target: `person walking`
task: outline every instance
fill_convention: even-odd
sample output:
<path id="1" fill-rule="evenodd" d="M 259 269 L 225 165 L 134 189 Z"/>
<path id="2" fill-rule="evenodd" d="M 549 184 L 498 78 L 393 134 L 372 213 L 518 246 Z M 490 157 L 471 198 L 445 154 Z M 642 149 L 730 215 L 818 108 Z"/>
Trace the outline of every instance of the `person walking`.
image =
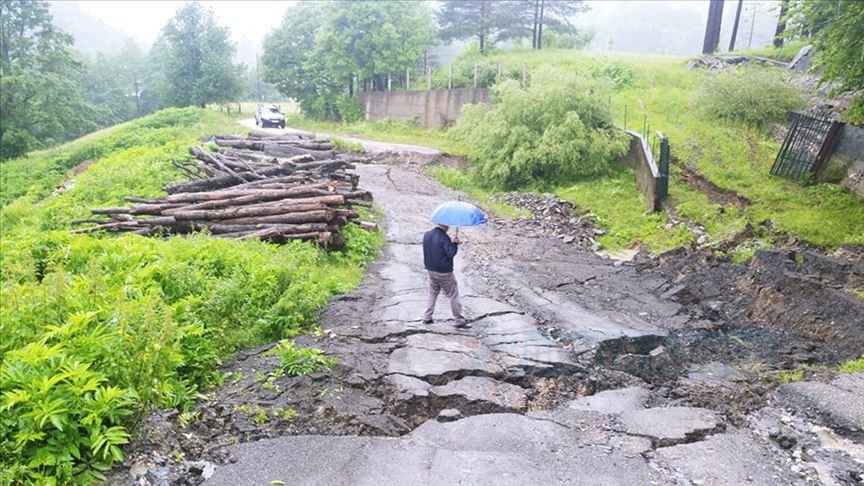
<path id="1" fill-rule="evenodd" d="M 437 224 L 434 228 L 426 232 L 423 239 L 424 265 L 428 273 L 429 283 L 427 306 L 423 319 L 424 324 L 432 324 L 434 309 L 439 294 L 442 290 L 449 299 L 452 313 L 456 323 L 456 327 L 463 329 L 470 327 L 463 314 L 457 283 L 453 270 L 453 259 L 457 253 L 460 242 L 458 234 L 451 239 L 447 232 L 450 228 L 446 225 Z"/>

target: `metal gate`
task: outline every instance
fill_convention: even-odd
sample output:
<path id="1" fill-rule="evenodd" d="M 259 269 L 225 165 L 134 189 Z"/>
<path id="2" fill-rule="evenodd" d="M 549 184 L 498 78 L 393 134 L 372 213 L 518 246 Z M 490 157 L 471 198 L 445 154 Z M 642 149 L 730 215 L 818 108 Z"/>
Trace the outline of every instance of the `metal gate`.
<path id="1" fill-rule="evenodd" d="M 773 175 L 798 180 L 806 180 L 819 172 L 830 154 L 831 146 L 839 127 L 839 123 L 824 115 L 814 117 L 798 113 L 792 113 L 792 122 L 770 172 Z"/>

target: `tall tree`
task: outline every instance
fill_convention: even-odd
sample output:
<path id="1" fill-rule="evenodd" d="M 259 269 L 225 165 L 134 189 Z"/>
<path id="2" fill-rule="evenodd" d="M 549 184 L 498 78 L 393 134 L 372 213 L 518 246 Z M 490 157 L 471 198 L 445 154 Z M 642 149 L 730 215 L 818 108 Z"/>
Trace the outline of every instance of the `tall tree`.
<path id="1" fill-rule="evenodd" d="M 709 6 L 708 17 L 703 44 L 702 54 L 709 54 L 715 52 L 719 45 L 719 40 L 722 21 L 722 13 L 724 4 L 724 0 L 710 0 Z"/>
<path id="2" fill-rule="evenodd" d="M 263 79 L 275 85 L 279 92 L 298 101 L 303 111 L 312 116 L 324 116 L 328 109 L 319 101 L 338 95 L 341 86 L 333 82 L 313 54 L 316 45 L 315 34 L 325 24 L 325 12 L 321 4 L 310 2 L 303 2 L 288 8 L 279 27 L 266 35 L 263 46 L 263 55 L 261 59 Z"/>
<path id="3" fill-rule="evenodd" d="M 409 1 L 392 1 L 388 2 L 329 2 L 325 8 L 326 22 L 317 34 L 314 56 L 320 58 L 328 73 L 347 85 L 356 74 L 361 80 L 391 73 L 402 73 L 408 67 L 418 63 L 424 51 L 431 46 L 435 35 L 431 14 L 423 4 Z"/>
<path id="4" fill-rule="evenodd" d="M 298 100 L 305 113 L 319 117 L 338 118 L 345 115 L 353 101 L 349 99 L 355 80 L 377 89 L 385 89 L 387 74 L 403 73 L 409 67 L 416 66 L 434 39 L 434 26 L 430 12 L 424 5 L 414 2 L 389 2 L 362 2 L 302 3 L 289 8 L 280 27 L 268 34 L 264 42 L 263 69 L 264 79 L 274 84 L 284 95 Z"/>
<path id="5" fill-rule="evenodd" d="M 533 6 L 535 15 L 532 30 L 534 41 L 531 46 L 536 49 L 540 49 L 544 46 L 543 35 L 545 25 L 553 29 L 559 34 L 570 34 L 574 35 L 578 32 L 571 20 L 575 15 L 586 11 L 590 8 L 581 0 L 528 0 Z"/>
<path id="6" fill-rule="evenodd" d="M 738 30 L 743 4 L 743 0 L 738 0 L 735 17 L 734 18 L 732 32 L 730 38 L 729 51 L 734 51 L 737 37 Z"/>
<path id="7" fill-rule="evenodd" d="M 209 103 L 232 101 L 240 94 L 242 86 L 242 69 L 231 62 L 235 47 L 229 38 L 229 31 L 227 27 L 217 25 L 212 9 L 202 7 L 198 2 L 190 2 L 181 7 L 174 16 L 162 30 L 162 39 L 166 46 L 166 56 L 164 64 L 164 76 L 165 80 L 163 96 L 168 104 L 175 106 L 185 106 L 196 105 L 202 107 Z"/>
<path id="8" fill-rule="evenodd" d="M 477 37 L 481 53 L 485 51 L 491 37 L 495 36 L 513 25 L 511 16 L 513 11 L 508 5 L 516 2 L 494 2 L 490 0 L 445 0 L 437 14 L 440 38 L 445 41 L 459 40 Z"/>
<path id="9" fill-rule="evenodd" d="M 780 0 L 780 7 L 778 20 L 773 41 L 773 45 L 778 48 L 783 46 L 784 41 L 783 34 L 786 28 L 787 17 L 789 6 L 789 0 Z"/>
<path id="10" fill-rule="evenodd" d="M 77 78 L 83 66 L 71 55 L 72 37 L 54 28 L 47 2 L 40 0 L 1 0 L 0 5 L 0 122 L 0 161 L 22 155 L 32 148 L 48 145 L 77 136 L 95 128 L 95 109 L 81 98 Z"/>

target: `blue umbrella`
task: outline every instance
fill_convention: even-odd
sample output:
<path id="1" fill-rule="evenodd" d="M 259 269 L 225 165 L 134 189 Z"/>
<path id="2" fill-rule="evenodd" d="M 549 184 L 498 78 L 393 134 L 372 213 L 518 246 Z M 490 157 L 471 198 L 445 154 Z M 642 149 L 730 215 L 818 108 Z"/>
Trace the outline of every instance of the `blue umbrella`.
<path id="1" fill-rule="evenodd" d="M 486 217 L 476 206 L 462 201 L 450 201 L 442 204 L 432 213 L 431 218 L 433 223 L 457 227 L 467 227 L 480 225 L 486 222 Z"/>

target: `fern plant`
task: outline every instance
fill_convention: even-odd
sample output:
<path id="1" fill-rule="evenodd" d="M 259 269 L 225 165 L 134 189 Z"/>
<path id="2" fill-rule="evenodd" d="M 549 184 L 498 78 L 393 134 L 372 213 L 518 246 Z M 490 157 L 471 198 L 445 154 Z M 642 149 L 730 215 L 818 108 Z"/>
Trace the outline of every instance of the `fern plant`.
<path id="1" fill-rule="evenodd" d="M 279 356 L 280 362 L 280 371 L 291 376 L 301 376 L 313 373 L 320 370 L 330 368 L 336 364 L 336 360 L 327 357 L 321 350 L 312 348 L 306 348 L 295 345 L 294 341 L 286 340 L 281 340 L 268 354 Z"/>

